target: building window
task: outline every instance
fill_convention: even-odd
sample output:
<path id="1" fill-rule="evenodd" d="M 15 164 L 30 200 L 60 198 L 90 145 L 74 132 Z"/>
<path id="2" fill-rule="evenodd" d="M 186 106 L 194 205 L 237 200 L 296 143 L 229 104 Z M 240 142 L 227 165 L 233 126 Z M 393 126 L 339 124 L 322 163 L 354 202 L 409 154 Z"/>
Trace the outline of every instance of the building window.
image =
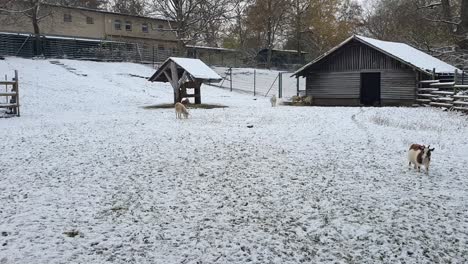
<path id="1" fill-rule="evenodd" d="M 148 33 L 148 24 L 147 23 L 143 23 L 142 26 L 142 32 L 147 33 Z"/>
<path id="2" fill-rule="evenodd" d="M 119 20 L 115 20 L 114 25 L 115 30 L 121 30 L 121 21 Z"/>
<path id="3" fill-rule="evenodd" d="M 132 25 L 131 21 L 126 21 L 125 27 L 126 31 L 132 31 Z"/>
<path id="4" fill-rule="evenodd" d="M 158 29 L 160 30 L 164 29 L 164 25 L 158 25 Z"/>
<path id="5" fill-rule="evenodd" d="M 64 14 L 64 22 L 72 22 L 72 18 L 71 14 Z"/>
<path id="6" fill-rule="evenodd" d="M 91 17 L 86 17 L 86 20 L 87 24 L 94 24 L 94 19 Z"/>

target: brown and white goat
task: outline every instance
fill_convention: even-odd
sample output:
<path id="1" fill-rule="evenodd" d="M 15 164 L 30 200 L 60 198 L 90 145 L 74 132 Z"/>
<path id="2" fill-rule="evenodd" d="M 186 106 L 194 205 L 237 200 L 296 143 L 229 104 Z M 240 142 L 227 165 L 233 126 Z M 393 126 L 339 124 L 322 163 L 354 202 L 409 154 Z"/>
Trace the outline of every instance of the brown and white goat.
<path id="1" fill-rule="evenodd" d="M 429 167 L 431 159 L 431 152 L 435 150 L 434 148 L 430 149 L 430 145 L 426 147 L 427 146 L 416 144 L 412 144 L 409 149 L 408 153 L 408 157 L 409 165 L 410 167 L 413 163 L 415 169 L 418 169 L 418 173 L 419 172 L 422 165 L 424 165 L 427 175 L 429 172 Z"/>

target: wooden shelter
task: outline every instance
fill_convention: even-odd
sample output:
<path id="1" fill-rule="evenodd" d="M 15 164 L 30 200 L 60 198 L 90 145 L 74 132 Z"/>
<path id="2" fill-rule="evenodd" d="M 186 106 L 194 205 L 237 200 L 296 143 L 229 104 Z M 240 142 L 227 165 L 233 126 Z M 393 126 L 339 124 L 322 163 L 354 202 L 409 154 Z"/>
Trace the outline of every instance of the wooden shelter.
<path id="1" fill-rule="evenodd" d="M 174 103 L 179 102 L 184 98 L 189 97 L 195 97 L 195 104 L 201 104 L 201 93 L 200 88 L 203 83 L 207 83 L 218 82 L 222 80 L 220 76 L 199 59 L 195 59 L 171 57 L 169 57 L 148 80 L 152 82 L 169 82 L 174 90 Z M 193 89 L 194 93 L 188 93 L 186 89 Z"/>
<path id="2" fill-rule="evenodd" d="M 401 43 L 382 41 L 360 36 L 352 36 L 336 47 L 295 72 L 293 76 L 306 78 L 306 94 L 313 97 L 313 105 L 330 105 L 345 106 L 360 105 L 375 106 L 398 105 L 411 105 L 415 103 L 418 84 L 421 80 L 431 79 L 440 74 L 452 74 L 458 69 L 452 66 L 408 45 Z"/>

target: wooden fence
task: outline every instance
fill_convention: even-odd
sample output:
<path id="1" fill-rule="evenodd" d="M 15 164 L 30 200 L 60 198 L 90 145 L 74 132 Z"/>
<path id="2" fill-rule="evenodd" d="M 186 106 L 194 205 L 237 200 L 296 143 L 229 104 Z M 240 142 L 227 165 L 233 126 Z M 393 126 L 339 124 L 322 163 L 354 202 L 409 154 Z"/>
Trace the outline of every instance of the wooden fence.
<path id="1" fill-rule="evenodd" d="M 447 82 L 439 80 L 426 80 L 420 81 L 417 90 L 417 97 L 416 101 L 422 105 L 447 108 L 447 109 L 463 111 L 468 113 L 468 85 L 464 81 L 460 81 L 458 77 L 460 75 L 456 72 L 455 72 L 453 80 Z"/>
<path id="2" fill-rule="evenodd" d="M 18 72 L 16 71 L 15 71 L 15 76 L 13 80 L 9 82 L 7 76 L 5 81 L 0 81 L 0 88 L 4 85 L 5 90 L 1 89 L 0 90 L 0 98 L 3 97 L 7 99 L 4 101 L 0 101 L 0 108 L 6 108 L 7 110 L 7 114 L 9 115 L 13 115 L 20 116 L 19 92 L 19 90 Z"/>

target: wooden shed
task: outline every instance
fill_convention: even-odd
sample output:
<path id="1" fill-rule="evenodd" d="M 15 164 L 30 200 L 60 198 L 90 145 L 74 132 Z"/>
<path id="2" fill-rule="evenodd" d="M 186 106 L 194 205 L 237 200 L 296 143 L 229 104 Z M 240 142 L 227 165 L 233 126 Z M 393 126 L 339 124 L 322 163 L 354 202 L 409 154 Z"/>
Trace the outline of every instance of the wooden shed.
<path id="1" fill-rule="evenodd" d="M 220 82 L 222 79 L 219 75 L 199 59 L 191 59 L 187 58 L 169 57 L 148 80 L 152 82 L 169 82 L 174 90 L 174 103 L 179 102 L 184 98 L 190 97 L 194 97 L 195 104 L 201 104 L 201 85 L 204 83 Z M 194 93 L 188 93 L 187 89 L 193 89 Z"/>
<path id="2" fill-rule="evenodd" d="M 355 35 L 349 38 L 339 45 L 298 70 L 294 74 L 297 78 L 306 77 L 306 94 L 313 97 L 313 105 L 355 106 L 359 105 L 374 106 L 407 105 L 414 104 L 416 97 L 416 89 L 420 80 L 431 79 L 436 74 L 452 74 L 458 69 L 421 51 L 403 43 L 383 41 Z"/>

